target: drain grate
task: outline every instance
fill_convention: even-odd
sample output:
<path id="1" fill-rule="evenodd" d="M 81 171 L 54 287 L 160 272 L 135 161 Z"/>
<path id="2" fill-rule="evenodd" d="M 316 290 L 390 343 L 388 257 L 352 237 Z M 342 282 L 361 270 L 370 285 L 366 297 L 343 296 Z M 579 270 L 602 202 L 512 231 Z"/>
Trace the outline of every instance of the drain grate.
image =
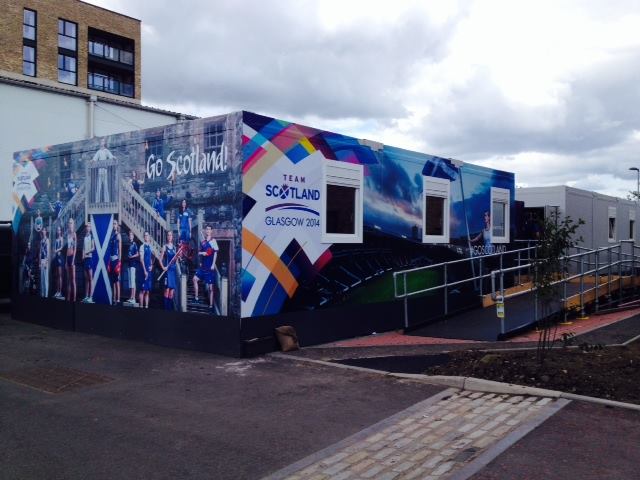
<path id="1" fill-rule="evenodd" d="M 32 367 L 6 372 L 0 372 L 0 378 L 36 389 L 42 391 L 56 394 L 70 391 L 85 387 L 106 383 L 114 380 L 108 377 L 92 373 L 64 367 L 50 366 L 52 367 Z"/>

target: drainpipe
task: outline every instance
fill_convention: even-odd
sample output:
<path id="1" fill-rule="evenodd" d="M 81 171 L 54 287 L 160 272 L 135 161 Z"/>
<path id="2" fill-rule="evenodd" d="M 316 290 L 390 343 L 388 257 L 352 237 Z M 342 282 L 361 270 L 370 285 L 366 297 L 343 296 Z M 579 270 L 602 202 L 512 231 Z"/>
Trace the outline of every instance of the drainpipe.
<path id="1" fill-rule="evenodd" d="M 88 100 L 89 109 L 88 113 L 89 117 L 89 138 L 95 137 L 95 104 L 97 101 L 97 96 L 91 95 Z"/>

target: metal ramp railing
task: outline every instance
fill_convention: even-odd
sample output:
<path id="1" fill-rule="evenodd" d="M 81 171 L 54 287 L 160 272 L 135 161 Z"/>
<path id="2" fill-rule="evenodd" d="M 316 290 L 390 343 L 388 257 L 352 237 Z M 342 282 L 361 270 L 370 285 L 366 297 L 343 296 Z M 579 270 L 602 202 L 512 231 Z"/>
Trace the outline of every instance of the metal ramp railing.
<path id="1" fill-rule="evenodd" d="M 584 317 L 586 307 L 591 304 L 596 312 L 600 311 L 602 300 L 607 305 L 638 297 L 638 269 L 640 265 L 640 246 L 634 244 L 634 240 L 624 240 L 615 245 L 594 249 L 582 247 L 571 247 L 579 253 L 565 255 L 561 260 L 564 265 L 563 272 L 558 273 L 558 279 L 551 284 L 557 285 L 562 291 L 559 303 L 565 319 L 570 309 L 579 309 L 580 315 Z M 505 288 L 505 275 L 512 275 L 526 269 L 530 273 L 535 266 L 530 263 L 491 271 L 491 299 L 505 301 L 533 292 L 533 324 L 540 319 L 537 293 L 533 287 L 519 292 L 508 292 Z M 501 317 L 501 334 L 505 334 L 505 320 Z M 577 290 L 568 287 L 575 285 Z"/>
<path id="2" fill-rule="evenodd" d="M 485 255 L 466 258 L 394 272 L 393 277 L 394 295 L 395 299 L 402 299 L 404 303 L 404 328 L 410 327 L 409 314 L 409 299 L 415 297 L 439 291 L 443 292 L 443 309 L 445 317 L 450 313 L 449 302 L 449 294 L 452 288 L 471 283 L 478 293 L 478 297 L 482 297 L 486 293 L 491 293 L 487 288 L 485 292 L 485 282 L 491 278 L 492 267 L 495 263 L 501 270 L 506 264 L 513 263 L 519 265 L 523 262 L 530 263 L 535 250 L 535 246 L 528 246 L 523 248 Z M 442 280 L 439 284 L 425 286 L 424 278 L 441 275 Z M 463 278 L 458 278 L 460 271 L 468 270 L 470 276 Z M 520 273 L 515 280 L 519 285 L 522 280 Z M 456 270 L 455 275 L 450 275 L 454 269 Z"/>
<path id="3" fill-rule="evenodd" d="M 404 302 L 404 327 L 418 326 L 430 319 L 422 318 L 417 322 L 410 322 L 409 299 L 425 295 L 442 294 L 441 308 L 445 317 L 451 315 L 450 292 L 463 285 L 473 285 L 473 292 L 477 298 L 506 302 L 511 299 L 531 294 L 533 318 L 525 323 L 530 324 L 540 319 L 536 292 L 532 284 L 535 253 L 535 243 L 527 247 L 479 257 L 472 257 L 394 272 L 393 277 L 395 298 Z M 558 280 L 553 283 L 561 289 L 560 305 L 565 314 L 570 309 L 578 309 L 582 315 L 589 304 L 598 312 L 604 304 L 618 303 L 638 295 L 640 262 L 640 246 L 634 244 L 634 240 L 625 240 L 617 244 L 597 249 L 590 249 L 583 247 L 573 247 L 563 259 L 566 273 L 558 272 Z M 500 332 L 503 336 L 506 332 L 505 320 L 501 318 Z M 434 281 L 438 275 L 431 275 L 430 285 L 425 279 L 434 272 L 438 272 L 440 278 Z M 449 274 L 457 268 L 457 277 Z M 469 275 L 459 276 L 461 270 Z M 505 304 L 505 311 L 510 311 Z"/>

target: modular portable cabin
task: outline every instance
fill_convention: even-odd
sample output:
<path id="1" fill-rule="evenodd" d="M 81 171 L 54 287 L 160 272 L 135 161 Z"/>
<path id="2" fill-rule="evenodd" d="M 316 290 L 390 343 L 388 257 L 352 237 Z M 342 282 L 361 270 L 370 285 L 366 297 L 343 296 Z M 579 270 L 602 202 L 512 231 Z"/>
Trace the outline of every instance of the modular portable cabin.
<path id="1" fill-rule="evenodd" d="M 520 188 L 516 189 L 516 200 L 524 202 L 524 211 L 526 236 L 533 239 L 536 235 L 536 220 L 544 216 L 548 217 L 556 212 L 560 218 L 568 216 L 575 221 L 584 220 L 585 224 L 579 227 L 575 237 L 583 239 L 578 245 L 592 249 L 605 247 L 623 240 L 637 240 L 637 229 L 636 218 L 640 219 L 640 208 L 637 202 L 562 185 L 559 186 Z"/>
<path id="2" fill-rule="evenodd" d="M 234 355 L 272 348 L 274 326 L 294 325 L 304 345 L 402 327 L 402 304 L 394 298 L 393 272 L 434 263 L 504 251 L 514 235 L 514 174 L 345 136 L 247 112 L 237 113 L 20 152 L 14 154 L 14 314 L 19 318 L 58 327 Z M 428 319 L 441 312 L 440 300 L 428 295 L 412 300 Z M 463 307 L 478 295 L 461 287 L 452 291 L 452 301 Z M 427 277 L 414 280 L 428 285 L 436 279 Z"/>

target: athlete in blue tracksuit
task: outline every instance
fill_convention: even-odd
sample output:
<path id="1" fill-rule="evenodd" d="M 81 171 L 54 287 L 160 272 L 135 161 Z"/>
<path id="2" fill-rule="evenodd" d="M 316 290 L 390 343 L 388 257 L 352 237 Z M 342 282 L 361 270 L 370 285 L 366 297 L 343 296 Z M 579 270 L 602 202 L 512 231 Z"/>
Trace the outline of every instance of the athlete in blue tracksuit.
<path id="1" fill-rule="evenodd" d="M 191 240 L 192 217 L 191 213 L 187 207 L 187 203 L 186 199 L 183 199 L 178 213 L 179 231 L 179 239 L 181 243 L 187 243 Z"/>
<path id="2" fill-rule="evenodd" d="M 162 193 L 160 189 L 156 189 L 156 195 L 152 203 L 152 206 L 156 212 L 161 218 L 165 219 L 165 210 L 167 205 L 168 205 L 172 198 L 171 196 L 162 197 Z"/>
<path id="3" fill-rule="evenodd" d="M 214 277 L 217 255 L 219 248 L 217 242 L 212 236 L 212 227 L 208 224 L 205 229 L 205 234 L 206 238 L 200 243 L 198 254 L 201 258 L 200 268 L 196 272 L 193 278 L 193 283 L 196 302 L 198 302 L 198 280 L 202 280 L 209 289 L 209 305 L 213 313 L 216 311 L 214 301 L 214 293 L 215 281 Z"/>
<path id="4" fill-rule="evenodd" d="M 142 279 L 141 290 L 139 294 L 140 307 L 148 308 L 149 304 L 149 294 L 152 284 L 152 272 L 153 262 L 152 249 L 150 243 L 150 236 L 148 232 L 144 232 L 144 242 L 140 250 L 140 259 L 142 274 Z"/>
<path id="5" fill-rule="evenodd" d="M 176 287 L 176 259 L 175 258 L 177 254 L 176 248 L 173 242 L 173 231 L 167 231 L 167 242 L 163 247 L 160 264 L 162 268 L 166 273 L 165 281 L 164 304 L 166 310 L 173 310 L 173 300 Z"/>

